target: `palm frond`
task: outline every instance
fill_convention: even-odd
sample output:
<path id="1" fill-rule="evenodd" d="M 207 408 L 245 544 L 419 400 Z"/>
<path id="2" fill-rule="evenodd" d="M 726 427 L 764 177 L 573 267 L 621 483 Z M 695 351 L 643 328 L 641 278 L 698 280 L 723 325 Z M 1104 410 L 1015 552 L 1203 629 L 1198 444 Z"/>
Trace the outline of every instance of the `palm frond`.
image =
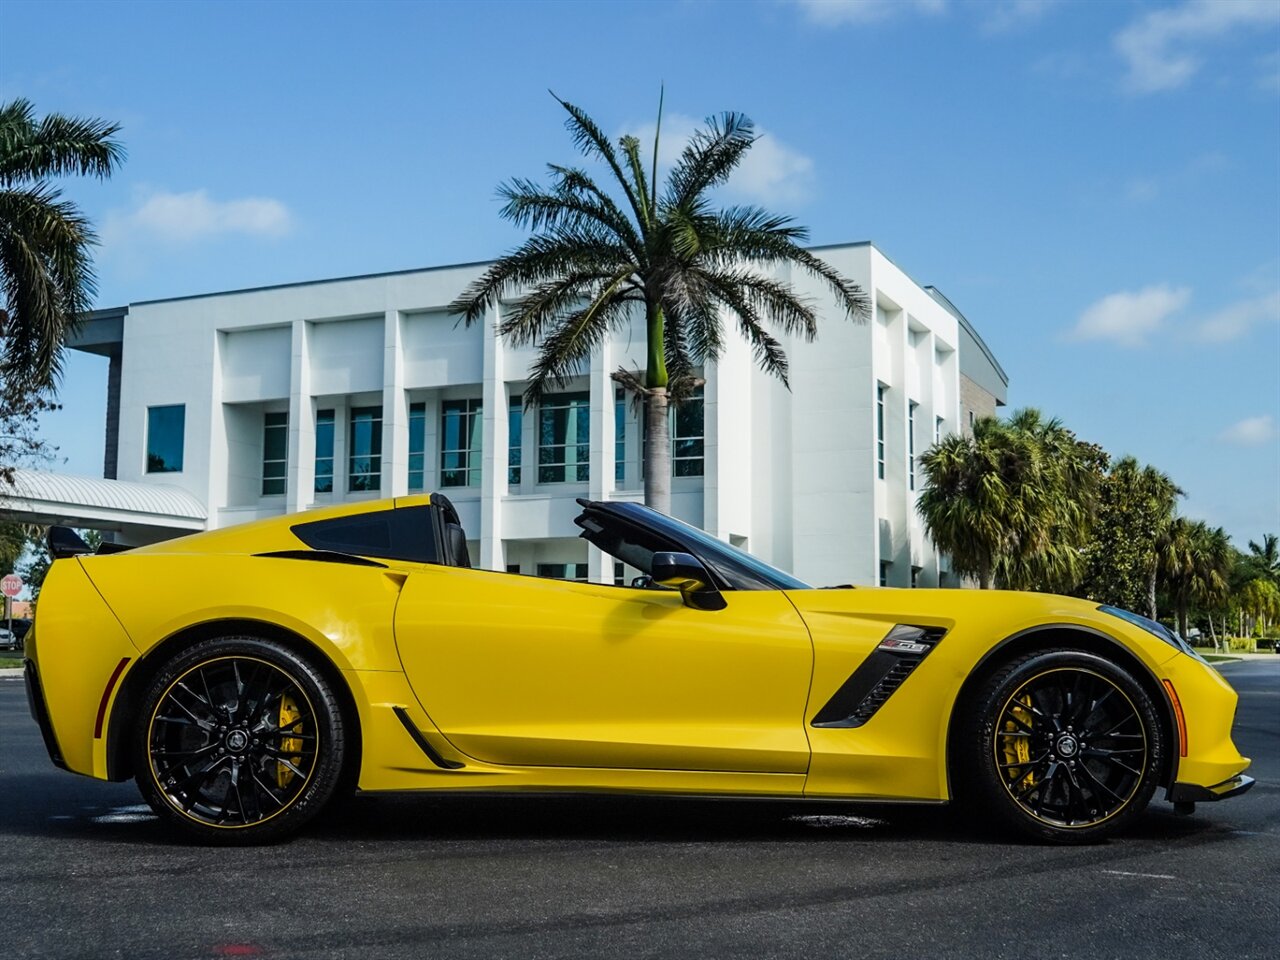
<path id="1" fill-rule="evenodd" d="M 588 115 L 578 107 L 560 98 L 552 91 L 552 95 L 569 114 L 566 127 L 579 150 L 586 156 L 594 156 L 604 161 L 608 165 L 625 194 L 638 222 L 644 224 L 640 204 L 625 176 L 616 153 L 609 139 Z"/>
<path id="2" fill-rule="evenodd" d="M 717 117 L 707 118 L 706 127 L 693 135 L 669 174 L 663 200 L 668 207 L 677 208 L 684 206 L 710 189 L 725 182 L 756 140 L 753 122 L 742 113 L 726 112 Z"/>
<path id="3" fill-rule="evenodd" d="M 0 108 L 0 182 L 11 184 L 21 180 L 38 180 L 50 177 L 76 174 L 104 178 L 109 176 L 125 157 L 123 145 L 112 138 L 122 129 L 119 124 L 92 118 L 69 117 L 59 114 L 49 114 L 36 124 L 30 101 L 17 100 Z"/>

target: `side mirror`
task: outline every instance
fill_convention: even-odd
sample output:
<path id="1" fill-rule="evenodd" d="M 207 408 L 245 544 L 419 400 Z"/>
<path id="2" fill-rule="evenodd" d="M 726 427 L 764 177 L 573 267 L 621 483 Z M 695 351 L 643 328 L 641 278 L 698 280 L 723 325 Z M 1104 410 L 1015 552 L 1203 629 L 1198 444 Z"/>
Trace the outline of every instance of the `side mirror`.
<path id="1" fill-rule="evenodd" d="M 653 555 L 651 569 L 652 580 L 661 586 L 679 590 L 686 605 L 697 609 L 708 610 L 717 610 L 725 608 L 727 604 L 719 590 L 713 586 L 709 574 L 701 562 L 691 554 L 676 552 L 658 552 Z"/>

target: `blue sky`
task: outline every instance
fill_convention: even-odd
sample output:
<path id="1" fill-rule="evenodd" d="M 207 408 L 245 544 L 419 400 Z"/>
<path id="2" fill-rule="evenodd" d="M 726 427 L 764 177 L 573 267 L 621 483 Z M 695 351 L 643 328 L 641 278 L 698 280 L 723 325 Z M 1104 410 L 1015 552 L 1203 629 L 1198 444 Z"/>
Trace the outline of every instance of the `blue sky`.
<path id="1" fill-rule="evenodd" d="M 668 135 L 725 108 L 747 112 L 765 135 L 725 195 L 793 214 L 819 244 L 870 239 L 920 282 L 938 285 L 978 327 L 1010 375 L 1012 405 L 1036 405 L 1115 454 L 1130 453 L 1169 472 L 1188 493 L 1182 512 L 1225 526 L 1238 542 L 1280 529 L 1280 10 L 1278 0 L 1146 3 L 910 0 L 627 3 L 5 3 L 0 9 L 0 97 L 26 96 L 45 109 L 120 120 L 130 159 L 110 183 L 70 182 L 66 189 L 100 225 L 100 304 L 490 258 L 521 237 L 497 217 L 496 183 L 575 157 L 547 88 L 585 107 L 609 131 L 651 125 L 660 82 L 667 87 Z M 106 370 L 98 358 L 71 357 L 62 394 L 66 408 L 45 426 L 73 472 L 100 473 Z"/>

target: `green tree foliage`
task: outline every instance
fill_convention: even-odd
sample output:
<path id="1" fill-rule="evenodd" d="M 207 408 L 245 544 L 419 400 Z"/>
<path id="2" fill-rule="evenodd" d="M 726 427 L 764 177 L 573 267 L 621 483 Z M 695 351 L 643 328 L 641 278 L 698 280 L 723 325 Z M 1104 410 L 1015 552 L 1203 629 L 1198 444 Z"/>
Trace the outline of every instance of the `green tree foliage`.
<path id="1" fill-rule="evenodd" d="M 120 125 L 96 119 L 82 119 L 51 113 L 37 120 L 32 102 L 19 98 L 0 106 L 0 287 L 5 297 L 0 322 L 4 342 L 0 354 L 0 376 L 7 382 L 18 381 L 35 390 L 51 387 L 58 374 L 62 344 L 82 313 L 89 309 L 96 288 L 90 252 L 96 240 L 92 227 L 75 204 L 62 199 L 61 191 L 51 183 L 54 178 L 71 175 L 108 177 L 123 159 L 123 148 L 114 138 Z"/>
<path id="2" fill-rule="evenodd" d="M 646 408 L 645 501 L 657 509 L 669 511 L 671 464 L 667 424 L 669 404 L 689 396 L 697 384 L 694 368 L 720 355 L 725 339 L 722 317 L 728 317 L 751 345 L 760 367 L 787 383 L 789 361 L 773 330 L 812 340 L 818 328 L 815 306 L 774 275 L 781 267 L 811 275 L 831 290 L 842 313 L 861 322 L 869 315 L 870 301 L 859 287 L 801 246 L 809 233 L 790 219 L 753 206 L 715 207 L 713 194 L 737 168 L 757 139 L 751 120 L 731 112 L 712 119 L 686 143 L 660 191 L 657 172 L 661 110 L 651 152 L 634 136 L 622 136 L 616 146 L 578 106 L 559 100 L 568 115 L 566 126 L 576 146 L 589 160 L 606 168 L 603 183 L 582 168 L 549 165 L 550 186 L 519 178 L 501 185 L 502 217 L 535 234 L 493 265 L 452 304 L 469 325 L 482 319 L 493 305 L 502 303 L 497 330 L 516 344 L 538 344 L 538 353 L 524 398 L 533 405 L 549 385 L 562 385 L 579 371 L 610 333 L 643 316 L 648 360 L 644 372 L 618 371 L 614 378 L 643 401 Z"/>
<path id="3" fill-rule="evenodd" d="M 1269 628 L 1280 619 L 1280 590 L 1270 578 L 1257 577 L 1248 581 L 1240 593 L 1239 600 L 1243 614 L 1251 620 L 1249 631 L 1265 636 L 1269 634 Z"/>
<path id="4" fill-rule="evenodd" d="M 1124 457 L 1114 463 L 1101 479 L 1098 491 L 1097 512 L 1084 553 L 1085 574 L 1079 590 L 1082 596 L 1130 610 L 1145 610 L 1148 616 L 1156 618 L 1157 553 L 1159 545 L 1173 519 L 1175 502 L 1182 492 L 1166 474 L 1150 466 L 1142 466 L 1134 457 Z"/>
<path id="5" fill-rule="evenodd" d="M 1102 454 L 1096 447 L 1081 442 L 1055 418 L 1046 420 L 1038 410 L 1028 409 L 1016 412 L 1007 422 L 985 417 L 974 424 L 973 436 L 951 435 L 926 451 L 919 460 L 926 484 L 916 505 L 931 539 L 951 558 L 952 569 L 959 575 L 975 578 L 984 590 L 994 585 L 1014 589 L 1070 589 L 1083 573 L 1082 552 L 1092 521 Z"/>

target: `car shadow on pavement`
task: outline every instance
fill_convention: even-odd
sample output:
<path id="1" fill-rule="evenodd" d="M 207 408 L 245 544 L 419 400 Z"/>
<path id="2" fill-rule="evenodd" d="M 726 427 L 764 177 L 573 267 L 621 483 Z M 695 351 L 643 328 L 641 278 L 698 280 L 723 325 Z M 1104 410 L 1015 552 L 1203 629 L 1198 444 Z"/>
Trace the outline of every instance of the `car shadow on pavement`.
<path id="1" fill-rule="evenodd" d="M 944 805 L 849 804 L 844 802 L 611 796 L 607 795 L 434 796 L 406 793 L 356 796 L 336 803 L 303 829 L 301 837 L 325 841 L 532 841 L 561 840 L 674 843 L 701 842 L 936 842 L 993 845 L 1031 843 L 969 818 Z M 10 800 L 0 821 L 0 834 L 162 845 L 191 845 L 191 839 L 158 819 L 142 801 L 131 783 L 107 784 L 82 779 L 70 792 L 64 773 L 7 774 L 3 777 Z M 1176 816 L 1167 805 L 1157 802 L 1123 836 L 1154 842 L 1183 838 L 1222 828 L 1207 818 Z"/>

